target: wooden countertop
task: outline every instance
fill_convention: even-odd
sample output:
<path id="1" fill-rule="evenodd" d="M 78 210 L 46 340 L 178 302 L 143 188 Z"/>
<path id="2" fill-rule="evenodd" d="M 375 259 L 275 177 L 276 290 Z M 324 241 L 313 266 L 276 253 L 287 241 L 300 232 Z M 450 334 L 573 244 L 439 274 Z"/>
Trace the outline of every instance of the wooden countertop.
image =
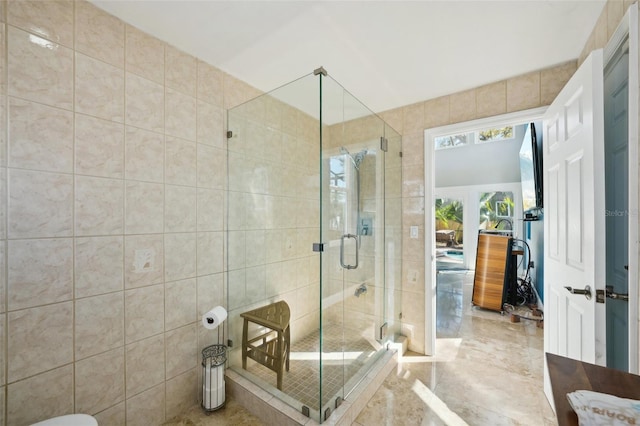
<path id="1" fill-rule="evenodd" d="M 590 390 L 625 398 L 640 400 L 640 376 L 617 370 L 591 364 L 552 354 L 546 353 L 547 362 L 554 401 L 556 409 L 556 414 L 559 426 L 578 426 L 578 417 L 571 407 L 565 394 L 578 390 Z"/>

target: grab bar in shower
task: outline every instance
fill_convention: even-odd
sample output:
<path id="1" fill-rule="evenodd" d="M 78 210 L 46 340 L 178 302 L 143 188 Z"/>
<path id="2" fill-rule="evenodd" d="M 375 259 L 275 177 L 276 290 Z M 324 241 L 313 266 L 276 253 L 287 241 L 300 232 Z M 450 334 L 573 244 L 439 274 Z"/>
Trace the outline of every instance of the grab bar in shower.
<path id="1" fill-rule="evenodd" d="M 351 234 L 345 234 L 341 236 L 340 249 L 340 264 L 342 268 L 349 269 L 357 269 L 359 261 L 359 256 L 358 239 L 357 235 Z M 355 265 L 345 264 L 344 259 L 344 243 L 346 238 L 353 238 L 355 241 Z"/>

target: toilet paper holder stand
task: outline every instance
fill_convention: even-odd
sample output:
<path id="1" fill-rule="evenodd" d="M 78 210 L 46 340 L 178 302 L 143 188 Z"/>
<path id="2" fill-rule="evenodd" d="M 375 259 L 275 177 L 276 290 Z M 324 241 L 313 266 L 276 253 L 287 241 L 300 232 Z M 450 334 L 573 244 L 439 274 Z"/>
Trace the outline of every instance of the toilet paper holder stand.
<path id="1" fill-rule="evenodd" d="M 220 343 L 220 327 L 218 327 L 217 343 L 207 346 L 202 349 L 202 399 L 201 406 L 207 412 L 212 412 L 220 409 L 225 406 L 225 388 L 224 371 L 227 358 L 226 355 L 227 347 Z M 223 341 L 224 339 L 224 330 L 223 332 Z"/>

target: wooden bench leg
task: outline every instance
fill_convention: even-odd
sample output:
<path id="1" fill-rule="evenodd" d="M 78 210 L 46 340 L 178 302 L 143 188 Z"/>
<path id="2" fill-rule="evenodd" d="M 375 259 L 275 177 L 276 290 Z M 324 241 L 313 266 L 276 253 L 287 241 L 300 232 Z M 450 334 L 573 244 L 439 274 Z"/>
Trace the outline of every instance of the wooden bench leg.
<path id="1" fill-rule="evenodd" d="M 289 371 L 290 363 L 290 352 L 291 348 L 290 341 L 290 328 L 288 325 L 285 332 L 285 336 L 286 356 L 286 371 Z"/>
<path id="2" fill-rule="evenodd" d="M 277 378 L 277 388 L 282 391 L 283 367 L 283 349 L 284 347 L 283 336 L 281 332 L 277 332 L 277 343 L 276 350 L 275 359 Z"/>
<path id="3" fill-rule="evenodd" d="M 248 329 L 248 323 L 247 319 L 244 319 L 243 329 L 242 346 L 242 368 L 246 370 L 247 362 L 247 351 Z"/>

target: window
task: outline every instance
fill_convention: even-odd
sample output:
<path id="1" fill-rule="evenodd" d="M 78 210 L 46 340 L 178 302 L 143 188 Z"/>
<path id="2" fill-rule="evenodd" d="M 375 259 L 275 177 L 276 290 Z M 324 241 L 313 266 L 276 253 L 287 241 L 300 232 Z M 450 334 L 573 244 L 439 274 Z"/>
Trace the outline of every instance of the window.
<path id="1" fill-rule="evenodd" d="M 337 231 L 342 231 L 345 227 L 347 223 L 347 217 L 348 213 L 347 204 L 348 193 L 347 180 L 348 168 L 345 168 L 345 159 L 343 154 L 339 156 L 331 157 L 330 162 L 330 210 L 329 229 Z"/>
<path id="2" fill-rule="evenodd" d="M 481 143 L 497 141 L 512 139 L 514 138 L 514 133 L 513 126 L 506 126 L 499 128 L 491 128 L 479 131 L 478 134 L 478 143 Z"/>
<path id="3" fill-rule="evenodd" d="M 436 198 L 435 203 L 436 227 L 436 243 L 437 247 L 444 246 L 451 247 L 462 248 L 463 238 L 463 205 L 462 200 L 447 198 Z"/>
<path id="4" fill-rule="evenodd" d="M 514 139 L 514 126 L 505 126 L 498 128 L 492 128 L 466 133 L 447 135 L 434 138 L 435 148 L 437 150 L 457 147 L 470 145 L 476 143 L 476 144 L 500 141 L 505 141 L 510 139 Z"/>
<path id="5" fill-rule="evenodd" d="M 512 230 L 514 225 L 513 219 L 514 211 L 514 199 L 513 192 L 493 191 L 495 192 L 488 192 L 480 193 L 479 212 L 479 229 L 485 229 Z"/>
<path id="6" fill-rule="evenodd" d="M 436 258 L 436 266 L 437 270 L 450 269 L 459 269 L 463 267 L 464 259 L 463 241 L 464 233 L 463 202 L 461 199 L 449 198 L 438 198 L 435 200 L 436 228 L 436 233 L 435 237 L 437 257 Z"/>
<path id="7" fill-rule="evenodd" d="M 435 138 L 435 150 L 463 146 L 473 143 L 475 134 L 473 133 L 468 133 L 466 134 L 461 134 L 449 135 Z"/>
<path id="8" fill-rule="evenodd" d="M 495 209 L 496 213 L 496 217 L 501 218 L 509 218 L 512 216 L 511 211 L 511 206 L 509 202 L 507 201 L 496 201 L 496 207 Z"/>

